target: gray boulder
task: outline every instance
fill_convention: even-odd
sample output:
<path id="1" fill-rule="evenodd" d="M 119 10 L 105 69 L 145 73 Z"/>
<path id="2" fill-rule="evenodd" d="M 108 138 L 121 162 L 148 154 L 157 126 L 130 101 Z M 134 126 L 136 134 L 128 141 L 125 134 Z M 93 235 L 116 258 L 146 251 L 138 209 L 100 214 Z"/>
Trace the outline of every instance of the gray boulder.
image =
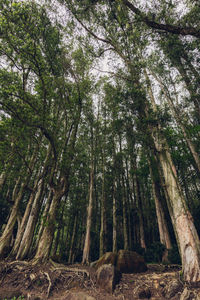
<path id="1" fill-rule="evenodd" d="M 100 266 L 96 272 L 97 282 L 98 285 L 103 288 L 106 292 L 111 293 L 113 292 L 117 283 L 119 283 L 119 282 L 121 278 L 121 272 L 118 271 L 114 265 L 110 264 L 105 264 L 101 266 Z"/>

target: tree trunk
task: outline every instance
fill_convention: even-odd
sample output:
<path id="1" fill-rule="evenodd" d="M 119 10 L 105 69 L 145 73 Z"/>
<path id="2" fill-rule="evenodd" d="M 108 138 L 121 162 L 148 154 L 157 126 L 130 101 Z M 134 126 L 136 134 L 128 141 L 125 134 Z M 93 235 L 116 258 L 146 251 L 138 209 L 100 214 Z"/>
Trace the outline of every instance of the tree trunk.
<path id="1" fill-rule="evenodd" d="M 165 244 L 166 249 L 163 255 L 162 261 L 164 262 L 168 262 L 168 255 L 169 249 L 171 249 L 172 248 L 170 236 L 168 229 L 166 220 L 162 205 L 161 201 L 160 188 L 160 184 L 155 180 L 151 164 L 149 161 L 150 172 L 152 180 L 152 188 L 153 196 L 155 201 L 156 213 L 158 224 L 159 233 L 160 237 L 160 241 L 164 246 Z"/>
<path id="2" fill-rule="evenodd" d="M 13 192 L 14 197 L 17 197 L 13 200 L 15 201 L 10 214 L 8 221 L 0 239 L 0 257 L 4 257 L 4 255 L 8 254 L 8 252 L 10 247 L 10 243 L 12 236 L 14 227 L 17 219 L 18 211 L 19 204 L 23 196 L 25 185 L 25 183 L 22 183 L 20 189 L 18 193 Z M 19 185 L 20 178 L 19 178 L 15 186 L 14 190 L 17 189 L 18 183 Z"/>
<path id="3" fill-rule="evenodd" d="M 146 249 L 145 235 L 144 230 L 144 224 L 142 212 L 142 203 L 140 187 L 139 181 L 137 177 L 136 172 L 134 175 L 134 179 L 135 185 L 134 183 L 135 190 L 136 200 L 138 211 L 139 220 L 139 224 L 140 242 L 140 246 L 145 249 Z M 136 169 L 136 166 L 135 167 Z"/>
<path id="4" fill-rule="evenodd" d="M 84 245 L 83 255 L 82 260 L 82 264 L 89 264 L 90 246 L 90 235 L 92 220 L 93 199 L 93 195 L 94 177 L 94 164 L 92 160 L 91 166 L 90 177 L 89 196 L 89 201 L 87 211 L 87 218 L 86 229 L 86 233 Z M 93 161 L 93 158 L 92 159 Z"/>
<path id="5" fill-rule="evenodd" d="M 123 231 L 124 245 L 124 249 L 127 250 L 128 250 L 129 246 L 128 245 L 128 235 L 127 228 L 128 230 L 127 219 L 127 211 L 126 194 L 124 179 L 124 177 L 122 174 L 122 185 L 123 193 L 122 197 L 123 215 Z"/>
<path id="6" fill-rule="evenodd" d="M 103 162 L 102 181 L 102 189 L 101 206 L 101 219 L 100 236 L 100 248 L 99 254 L 100 258 L 106 251 L 106 216 L 106 206 L 105 189 L 105 171 L 104 152 L 102 158 Z"/>
<path id="7" fill-rule="evenodd" d="M 44 178 L 46 174 L 48 162 L 51 152 L 51 146 L 49 146 L 44 164 L 42 171 L 40 169 L 38 172 L 32 192 L 27 205 L 26 208 L 21 224 L 19 231 L 19 234 L 16 239 L 15 242 L 14 246 L 11 252 L 11 256 L 16 256 L 17 259 L 21 259 L 25 258 L 28 253 L 30 249 L 29 249 L 31 245 L 35 228 L 35 225 L 38 218 L 38 214 L 39 206 L 43 192 L 44 188 Z"/>
<path id="8" fill-rule="evenodd" d="M 195 163 L 194 166 L 197 171 L 197 172 L 200 177 L 200 159 L 198 154 L 193 143 L 190 138 L 184 125 L 182 121 L 181 116 L 174 104 L 173 101 L 169 95 L 169 91 L 168 94 L 164 85 L 161 80 L 160 80 L 156 74 L 152 73 L 152 74 L 157 81 L 158 81 L 165 96 L 171 109 L 175 119 L 177 123 L 180 127 L 189 149 L 193 157 Z"/>
<path id="9" fill-rule="evenodd" d="M 30 180 L 32 174 L 31 174 L 30 170 L 32 170 L 36 159 L 37 149 L 35 149 L 30 159 L 28 171 L 29 172 L 22 183 L 21 184 L 20 188 L 18 191 L 18 186 L 21 180 L 20 175 L 17 182 L 13 191 L 12 197 L 14 204 L 11 211 L 7 224 L 4 230 L 0 239 L 0 257 L 4 256 L 7 252 L 9 248 L 10 241 L 17 218 L 19 207 L 19 205 L 24 195 L 24 192 L 26 187 Z"/>
<path id="10" fill-rule="evenodd" d="M 168 205 L 172 208 L 169 210 L 171 213 L 171 217 L 173 220 L 174 228 L 177 234 L 178 242 L 179 247 L 182 260 L 183 269 L 184 275 L 184 280 L 192 282 L 200 281 L 200 245 L 199 238 L 194 225 L 192 217 L 188 209 L 180 186 L 178 180 L 175 168 L 171 159 L 167 145 L 166 144 L 164 149 L 162 148 L 156 143 L 157 150 L 159 150 L 159 156 L 166 188 L 169 197 L 169 201 Z"/>
<path id="11" fill-rule="evenodd" d="M 44 227 L 42 235 L 38 245 L 37 251 L 35 256 L 34 259 L 35 262 L 39 262 L 37 261 L 43 262 L 47 261 L 49 258 L 53 240 L 54 235 L 55 223 L 57 209 L 61 199 L 65 193 L 66 191 L 66 187 L 64 182 L 64 186 L 62 188 L 55 191 L 54 192 L 53 198 L 49 209 L 46 222 L 46 226 Z"/>
<path id="12" fill-rule="evenodd" d="M 32 206 L 29 218 L 24 232 L 23 237 L 20 244 L 17 254 L 16 259 L 21 260 L 22 260 L 26 257 L 30 250 L 31 244 L 32 244 L 35 227 L 38 217 L 39 211 L 39 207 L 41 202 L 41 198 L 43 193 L 44 187 L 44 178 L 42 178 L 38 184 L 38 190 L 35 196 Z"/>
<path id="13" fill-rule="evenodd" d="M 68 263 L 72 263 L 73 261 L 73 253 L 74 249 L 75 239 L 77 228 L 77 223 L 78 217 L 77 213 L 76 213 L 73 226 L 73 230 L 72 235 L 70 247 L 68 261 Z M 84 263 L 88 264 L 89 262 L 89 258 L 88 259 L 87 261 L 87 255 L 86 254 L 86 258 L 84 262 L 83 261 L 82 259 L 82 264 L 86 264 Z M 89 211 L 89 206 L 88 209 Z M 85 251 L 85 246 L 84 249 Z M 89 256 L 88 254 L 88 258 Z"/>
<path id="14" fill-rule="evenodd" d="M 178 178 L 175 167 L 172 161 L 168 146 L 166 141 L 164 137 L 161 132 L 160 125 L 155 126 L 150 129 L 150 133 L 153 139 L 156 152 L 158 156 L 161 168 L 163 180 L 167 194 L 168 206 L 169 211 L 172 221 L 176 235 L 180 253 L 182 261 L 183 275 L 185 280 L 191 282 L 196 282 L 200 281 L 200 243 L 198 235 L 195 227 L 193 221 L 192 217 L 187 207 L 185 199 L 179 183 Z M 149 94 L 153 105 L 152 106 L 153 108 L 155 102 L 152 91 L 150 85 L 149 90 Z"/>
<path id="15" fill-rule="evenodd" d="M 52 190 L 50 190 L 48 196 L 45 206 L 43 213 L 42 212 L 41 222 L 38 233 L 37 232 L 37 237 L 34 245 L 34 249 L 37 249 L 38 247 L 39 242 L 41 238 L 43 231 L 46 225 L 47 215 L 53 198 L 53 194 Z"/>
<path id="16" fill-rule="evenodd" d="M 112 250 L 115 254 L 117 251 L 117 216 L 116 211 L 117 213 L 116 197 L 116 184 L 115 179 L 114 177 L 113 184 L 113 245 Z"/>
<path id="17" fill-rule="evenodd" d="M 0 192 L 1 190 L 4 185 L 6 178 L 6 173 L 7 172 L 3 171 L 0 176 Z"/>

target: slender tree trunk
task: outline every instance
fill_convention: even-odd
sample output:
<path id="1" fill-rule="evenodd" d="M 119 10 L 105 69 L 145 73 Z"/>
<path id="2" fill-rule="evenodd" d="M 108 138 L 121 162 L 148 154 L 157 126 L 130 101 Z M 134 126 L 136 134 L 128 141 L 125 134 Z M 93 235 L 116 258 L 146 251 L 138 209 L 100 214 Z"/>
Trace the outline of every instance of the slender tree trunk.
<path id="1" fill-rule="evenodd" d="M 21 184 L 19 191 L 18 188 L 21 179 L 19 178 L 17 182 L 13 191 L 12 197 L 14 204 L 11 211 L 7 224 L 4 230 L 0 239 L 0 257 L 4 256 L 7 252 L 9 248 L 10 242 L 15 224 L 17 219 L 19 207 L 19 205 L 24 195 L 24 192 L 26 187 L 29 182 L 31 177 L 31 173 L 29 171 L 29 173 Z M 35 150 L 30 160 L 29 166 L 29 170 L 32 170 L 34 164 L 36 159 L 36 150 Z"/>
<path id="2" fill-rule="evenodd" d="M 152 74 L 157 81 L 158 81 L 165 96 L 171 109 L 175 119 L 177 123 L 180 127 L 189 149 L 193 157 L 195 164 L 195 169 L 197 170 L 198 174 L 199 176 L 200 174 L 200 159 L 198 154 L 193 143 L 190 138 L 184 125 L 181 119 L 181 116 L 174 104 L 173 101 L 167 92 L 165 87 L 163 83 L 161 81 L 156 74 L 152 73 Z"/>
<path id="3" fill-rule="evenodd" d="M 150 161 L 149 163 L 150 171 L 152 182 L 152 188 L 153 196 L 155 201 L 156 213 L 158 224 L 159 233 L 160 237 L 160 241 L 164 246 L 165 244 L 166 249 L 163 256 L 162 261 L 168 262 L 168 253 L 169 251 L 172 247 L 170 236 L 168 229 L 166 220 L 162 205 L 161 201 L 160 188 L 159 189 L 160 186 L 158 182 L 157 183 L 154 177 L 152 167 Z"/>
<path id="4" fill-rule="evenodd" d="M 40 169 L 34 183 L 33 191 L 29 199 L 21 224 L 19 231 L 19 234 L 16 239 L 15 242 L 14 246 L 11 252 L 11 256 L 16 256 L 17 259 L 21 259 L 25 258 L 29 251 L 33 240 L 33 236 L 35 228 L 35 225 L 38 219 L 39 207 L 43 193 L 44 189 L 44 178 L 46 174 L 48 162 L 50 157 L 51 151 L 51 147 L 49 146 L 44 164 L 42 171 Z"/>
<path id="5" fill-rule="evenodd" d="M 164 51 L 170 59 L 175 68 L 176 68 L 182 77 L 182 78 L 185 83 L 186 87 L 189 92 L 191 97 L 191 101 L 193 102 L 195 108 L 196 116 L 199 124 L 200 120 L 200 110 L 199 95 L 198 91 L 199 87 L 199 74 L 196 79 L 197 80 L 191 80 L 191 72 L 188 76 L 188 73 L 186 67 L 183 63 L 182 59 L 183 57 L 186 61 L 186 65 L 189 65 L 187 60 L 190 58 L 188 56 L 186 60 L 186 55 L 184 50 L 184 46 L 183 48 L 180 39 L 178 43 L 178 47 L 180 46 L 182 47 L 181 51 L 181 55 L 177 53 L 176 58 L 173 54 L 173 50 L 172 53 L 166 49 L 164 49 Z M 196 71 L 195 73 L 193 68 L 192 72 L 195 76 L 195 78 L 197 73 Z M 174 45 L 175 48 L 177 45 L 175 44 Z M 196 84 L 192 83 L 195 82 Z"/>
<path id="6" fill-rule="evenodd" d="M 93 157 L 92 159 L 90 175 L 90 179 L 89 194 L 89 201 L 87 211 L 87 216 L 86 229 L 86 233 L 84 245 L 82 261 L 82 264 L 89 264 L 90 246 L 90 235 L 92 220 L 93 199 L 93 195 L 94 179 L 94 166 Z"/>
<path id="7" fill-rule="evenodd" d="M 115 254 L 117 251 L 117 213 L 116 196 L 116 184 L 115 179 L 114 177 L 113 184 L 113 245 L 112 250 Z"/>
<path id="8" fill-rule="evenodd" d="M 137 177 L 136 173 L 134 174 L 135 190 L 136 200 L 137 204 L 139 220 L 139 224 L 140 242 L 140 246 L 145 249 L 146 249 L 145 235 L 144 230 L 144 224 L 142 212 L 142 203 L 140 187 L 139 181 Z"/>
<path id="9" fill-rule="evenodd" d="M 122 208 L 123 212 L 123 231 L 124 245 L 124 249 L 127 250 L 128 250 L 129 246 L 128 248 L 128 233 L 127 228 L 128 230 L 127 219 L 127 209 L 126 196 L 126 192 L 125 188 L 124 177 L 122 173 L 122 187 L 123 191 L 122 202 L 123 210 Z"/>
<path id="10" fill-rule="evenodd" d="M 3 171 L 0 176 L 0 192 L 6 180 L 6 173 L 7 172 Z"/>
<path id="11" fill-rule="evenodd" d="M 102 178 L 102 188 L 101 205 L 101 219 L 100 236 L 100 248 L 99 254 L 100 258 L 106 251 L 106 205 L 105 188 L 105 163 L 104 152 L 103 154 L 102 160 L 103 165 Z"/>
<path id="12" fill-rule="evenodd" d="M 74 221 L 72 235 L 70 247 L 68 261 L 68 263 L 72 263 L 73 261 L 73 254 L 74 250 L 75 238 L 77 229 L 77 225 L 78 221 L 77 223 L 78 218 L 78 214 L 76 213 Z M 87 263 L 85 264 L 89 263 L 89 258 L 88 261 L 86 256 L 86 259 L 84 263 L 84 264 Z"/>
<path id="13" fill-rule="evenodd" d="M 9 217 L 8 221 L 0 239 L 0 257 L 3 257 L 5 254 L 9 254 L 7 252 L 9 249 L 10 245 L 10 241 L 13 233 L 13 229 L 15 225 L 17 219 L 18 211 L 19 204 L 23 196 L 24 189 L 25 187 L 25 183 L 22 183 L 19 191 L 16 196 L 15 194 L 15 192 L 13 193 L 16 197 L 15 200 L 15 202 L 12 208 L 11 213 Z M 20 179 L 19 177 L 17 184 L 16 182 L 15 190 L 16 189 L 19 183 Z"/>

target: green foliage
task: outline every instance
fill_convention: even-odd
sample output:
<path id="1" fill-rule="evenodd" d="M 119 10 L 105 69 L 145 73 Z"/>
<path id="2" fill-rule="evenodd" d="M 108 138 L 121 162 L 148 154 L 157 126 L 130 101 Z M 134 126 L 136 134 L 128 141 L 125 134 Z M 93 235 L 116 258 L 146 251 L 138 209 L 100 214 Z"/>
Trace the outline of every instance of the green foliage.
<path id="1" fill-rule="evenodd" d="M 169 259 L 170 263 L 175 264 L 181 264 L 181 260 L 177 244 L 173 244 L 172 247 L 173 248 L 169 250 L 168 259 Z"/>
<path id="2" fill-rule="evenodd" d="M 155 242 L 150 245 L 145 252 L 144 257 L 146 262 L 151 263 L 160 263 L 162 261 L 162 257 L 165 250 L 166 249 L 164 245 L 159 242 Z"/>
<path id="3" fill-rule="evenodd" d="M 140 244 L 134 244 L 133 249 L 132 247 L 132 251 L 134 251 L 143 256 L 144 256 L 145 252 L 145 249 L 140 246 Z"/>

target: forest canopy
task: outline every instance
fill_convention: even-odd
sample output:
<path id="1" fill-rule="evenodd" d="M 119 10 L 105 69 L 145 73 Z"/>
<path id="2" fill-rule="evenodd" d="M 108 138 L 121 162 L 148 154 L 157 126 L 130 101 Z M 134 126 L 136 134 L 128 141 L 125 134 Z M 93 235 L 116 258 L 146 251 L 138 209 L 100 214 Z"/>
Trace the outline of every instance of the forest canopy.
<path id="1" fill-rule="evenodd" d="M 109 251 L 116 252 L 120 249 L 133 250 L 143 255 L 147 262 L 173 262 L 182 264 L 184 279 L 190 282 L 200 282 L 200 220 L 200 160 L 199 156 L 200 140 L 200 5 L 194 0 L 181 1 L 87 0 L 74 0 L 44 1 L 43 5 L 34 1 L 5 1 L 0 4 L 0 215 L 0 257 L 20 260 L 31 259 L 36 262 L 45 262 L 51 258 L 60 262 L 88 264 Z"/>

